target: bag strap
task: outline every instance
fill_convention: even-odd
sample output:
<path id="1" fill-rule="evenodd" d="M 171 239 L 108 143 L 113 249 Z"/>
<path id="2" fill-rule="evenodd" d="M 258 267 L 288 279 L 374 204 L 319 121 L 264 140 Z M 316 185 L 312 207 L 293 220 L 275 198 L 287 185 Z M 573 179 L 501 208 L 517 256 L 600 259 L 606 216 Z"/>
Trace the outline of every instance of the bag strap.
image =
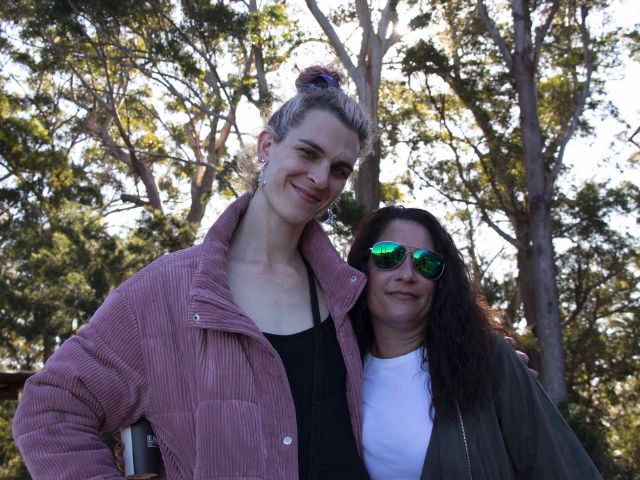
<path id="1" fill-rule="evenodd" d="M 469 480 L 473 480 L 471 466 L 469 451 L 468 446 L 467 439 L 461 412 L 458 404 L 456 401 L 456 406 L 458 415 L 459 425 L 460 425 L 462 434 L 465 451 L 465 455 L 468 469 Z"/>
<path id="2" fill-rule="evenodd" d="M 311 413 L 310 444 L 309 469 L 309 480 L 316 480 L 318 475 L 319 465 L 320 437 L 320 415 L 322 392 L 322 377 L 323 373 L 321 340 L 321 321 L 314 274 L 307 260 L 303 257 L 307 273 L 309 286 L 311 306 L 313 318 L 314 342 L 314 356 L 313 379 L 312 398 Z"/>

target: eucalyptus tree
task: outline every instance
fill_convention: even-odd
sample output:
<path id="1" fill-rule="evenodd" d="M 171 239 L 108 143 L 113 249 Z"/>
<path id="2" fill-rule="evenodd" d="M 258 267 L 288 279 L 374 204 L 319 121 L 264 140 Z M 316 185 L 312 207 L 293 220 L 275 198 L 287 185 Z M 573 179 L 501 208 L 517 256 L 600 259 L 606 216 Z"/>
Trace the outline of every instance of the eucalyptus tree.
<path id="1" fill-rule="evenodd" d="M 429 39 L 421 40 L 407 51 L 404 64 L 418 95 L 433 107 L 429 114 L 432 123 L 420 127 L 412 137 L 414 143 L 432 143 L 436 140 L 450 152 L 434 166 L 441 175 L 425 179 L 451 198 L 474 206 L 485 223 L 517 251 L 518 291 L 528 323 L 534 326 L 541 348 L 542 381 L 553 400 L 558 401 L 566 397 L 565 369 L 552 228 L 552 214 L 558 189 L 558 178 L 564 170 L 566 146 L 576 132 L 589 133 L 589 126 L 584 117 L 585 109 L 595 109 L 602 84 L 600 77 L 611 60 L 611 39 L 604 33 L 599 36 L 589 26 L 589 14 L 607 7 L 601 2 L 532 2 L 513 0 L 507 3 L 461 0 L 430 2 L 423 13 L 413 20 L 413 28 L 429 30 Z"/>
<path id="2" fill-rule="evenodd" d="M 233 158 L 227 147 L 231 135 L 236 139 L 236 149 L 242 148 L 246 132 L 236 110 L 243 99 L 259 108 L 268 108 L 271 99 L 264 76 L 279 67 L 289 50 L 302 41 L 295 24 L 288 19 L 283 3 L 268 2 L 258 9 L 256 2 L 188 0 L 183 1 L 161 0 L 106 2 L 87 0 L 19 0 L 0 7 L 4 24 L 18 34 L 8 40 L 13 48 L 13 59 L 28 69 L 29 78 L 23 82 L 26 90 L 37 90 L 51 85 L 64 103 L 68 118 L 68 133 L 76 137 L 76 149 L 86 166 L 110 184 L 114 209 L 147 207 L 159 213 L 174 210 L 182 197 L 180 182 L 190 180 L 189 205 L 185 219 L 195 230 L 201 221 L 214 187 L 233 190 L 229 175 Z"/>
<path id="3" fill-rule="evenodd" d="M 359 167 L 355 182 L 355 201 L 365 212 L 378 209 L 381 197 L 379 176 L 382 151 L 378 130 L 379 120 L 378 112 L 385 58 L 390 51 L 402 38 L 398 30 L 398 0 L 386 0 L 381 8 L 376 8 L 368 0 L 357 0 L 351 4 L 343 5 L 330 16 L 320 9 L 316 0 L 305 0 L 310 11 L 322 29 L 328 42 L 347 71 L 349 76 L 354 83 L 360 103 L 367 109 L 375 130 L 374 139 L 369 152 Z M 360 34 L 358 53 L 349 52 L 347 38 L 340 38 L 335 27 L 347 23 L 355 23 Z"/>

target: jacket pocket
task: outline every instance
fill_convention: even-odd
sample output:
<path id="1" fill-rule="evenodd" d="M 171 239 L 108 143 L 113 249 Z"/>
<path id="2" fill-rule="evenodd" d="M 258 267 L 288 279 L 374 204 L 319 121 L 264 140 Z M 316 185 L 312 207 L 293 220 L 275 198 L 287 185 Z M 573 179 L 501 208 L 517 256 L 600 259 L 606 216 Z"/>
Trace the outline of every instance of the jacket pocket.
<path id="1" fill-rule="evenodd" d="M 225 400 L 214 400 L 202 402 L 198 407 L 196 417 L 196 467 L 195 478 L 200 479 L 229 478 L 259 479 L 263 477 L 266 454 L 258 405 L 244 400 L 229 399 Z"/>

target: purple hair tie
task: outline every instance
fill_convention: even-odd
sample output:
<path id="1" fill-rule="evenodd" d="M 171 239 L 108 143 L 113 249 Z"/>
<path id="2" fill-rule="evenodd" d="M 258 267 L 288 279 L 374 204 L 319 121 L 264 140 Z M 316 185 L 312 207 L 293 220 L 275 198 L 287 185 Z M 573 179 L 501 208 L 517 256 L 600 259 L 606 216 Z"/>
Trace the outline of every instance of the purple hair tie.
<path id="1" fill-rule="evenodd" d="M 318 74 L 319 79 L 313 81 L 309 83 L 306 87 L 306 89 L 313 89 L 320 90 L 328 88 L 340 88 L 340 84 L 339 80 L 328 74 L 322 73 Z M 323 82 L 321 82 L 318 80 L 322 78 Z"/>

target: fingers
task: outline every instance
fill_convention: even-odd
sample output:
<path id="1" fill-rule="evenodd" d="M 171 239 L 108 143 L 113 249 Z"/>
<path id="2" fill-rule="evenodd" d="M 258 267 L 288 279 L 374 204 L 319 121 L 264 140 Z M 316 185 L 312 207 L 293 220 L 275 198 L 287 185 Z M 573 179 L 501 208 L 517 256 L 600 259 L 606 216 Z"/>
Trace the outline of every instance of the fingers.
<path id="1" fill-rule="evenodd" d="M 121 474 L 125 475 L 124 460 L 124 446 L 121 441 L 121 438 L 119 430 L 112 435 L 115 441 L 114 454 L 116 467 Z"/>
<path id="2" fill-rule="evenodd" d="M 528 364 L 530 359 L 528 355 L 525 353 L 521 351 L 516 349 L 516 340 L 511 337 L 507 336 L 504 336 L 505 340 L 515 349 L 515 351 L 521 359 L 527 366 Z"/>
<path id="3" fill-rule="evenodd" d="M 529 364 L 530 358 L 527 354 L 519 350 L 516 350 L 517 355 L 518 355 L 523 362 L 527 365 Z"/>
<path id="4" fill-rule="evenodd" d="M 528 367 L 530 358 L 526 353 L 516 349 L 515 352 L 520 358 Z M 511 337 L 505 336 L 505 340 L 515 349 L 516 344 L 516 340 Z M 528 368 L 530 373 L 536 378 L 539 378 L 539 372 L 531 368 Z"/>

